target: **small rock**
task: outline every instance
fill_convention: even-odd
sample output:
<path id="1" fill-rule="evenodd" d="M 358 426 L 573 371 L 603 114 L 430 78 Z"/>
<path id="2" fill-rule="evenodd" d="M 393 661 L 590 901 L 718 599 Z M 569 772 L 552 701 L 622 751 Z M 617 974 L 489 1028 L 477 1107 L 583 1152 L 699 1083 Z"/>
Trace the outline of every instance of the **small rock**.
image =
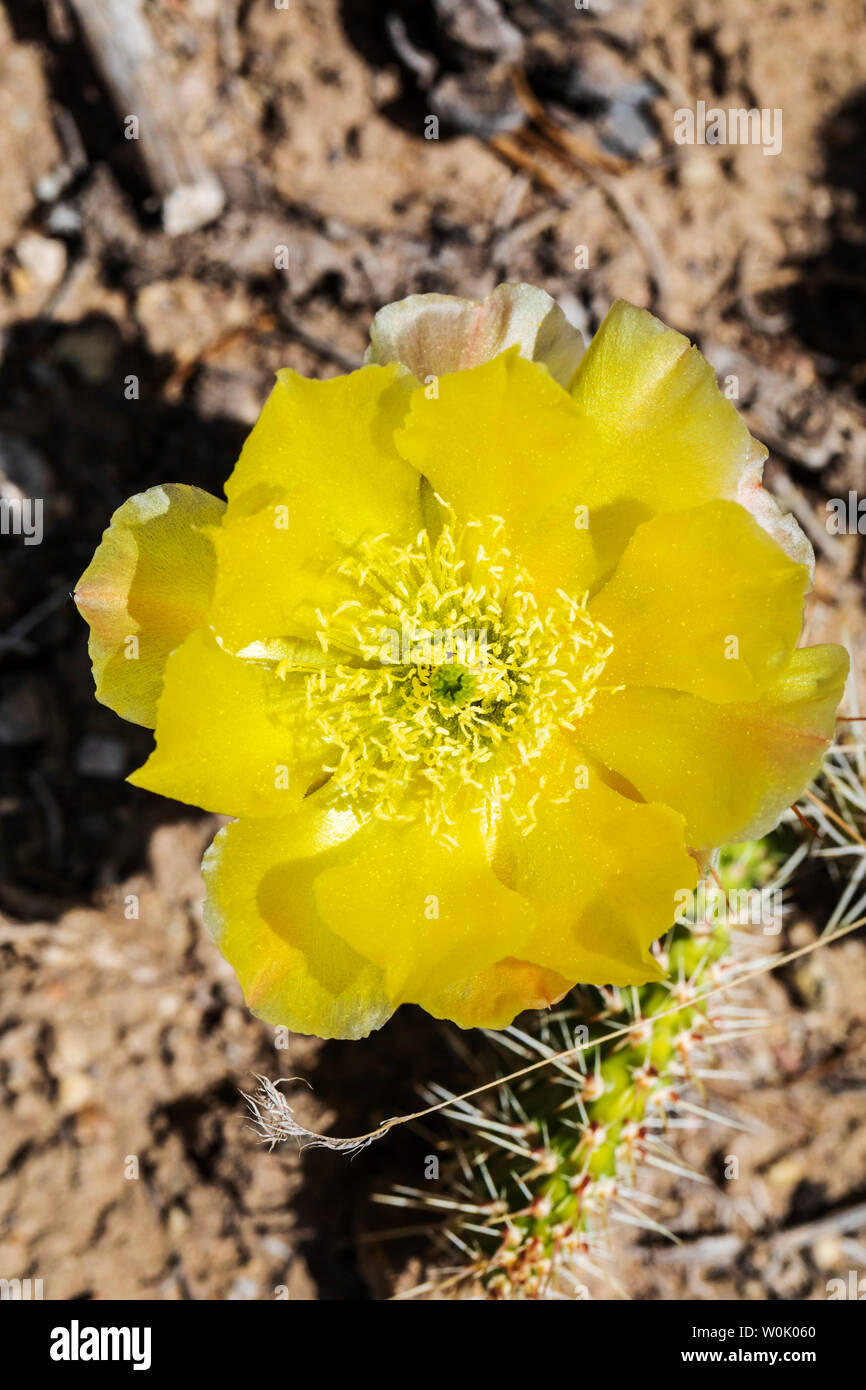
<path id="1" fill-rule="evenodd" d="M 606 43 L 591 41 L 580 46 L 578 63 L 551 77 L 551 86 L 566 106 L 579 114 L 591 114 L 597 134 L 606 147 L 622 157 L 635 158 L 647 153 L 647 147 L 658 139 L 650 105 L 659 92 L 653 81 L 635 77 L 633 64 Z"/>
<path id="2" fill-rule="evenodd" d="M 75 763 L 76 770 L 80 775 L 115 779 L 123 774 L 127 761 L 126 748 L 120 740 L 110 736 L 95 734 L 86 734 L 76 750 Z"/>
<path id="3" fill-rule="evenodd" d="M 0 747 L 18 747 L 39 741 L 45 735 L 45 724 L 37 690 L 28 678 L 20 678 L 15 682 L 9 684 L 0 698 Z"/>
<path id="4" fill-rule="evenodd" d="M 85 381 L 97 385 L 106 381 L 111 374 L 119 346 L 119 335 L 114 325 L 109 320 L 95 321 L 65 331 L 55 343 L 51 354 L 54 360 L 71 367 Z"/>
<path id="5" fill-rule="evenodd" d="M 679 168 L 679 181 L 685 187 L 697 190 L 708 188 L 721 176 L 718 159 L 713 155 L 698 149 L 690 148 L 683 158 Z"/>
<path id="6" fill-rule="evenodd" d="M 82 221 L 81 212 L 75 204 L 68 202 L 58 202 L 51 210 L 45 224 L 48 230 L 56 236 L 75 236 L 81 231 Z"/>
<path id="7" fill-rule="evenodd" d="M 0 246 L 12 244 L 22 221 L 29 214 L 35 198 L 35 187 L 39 179 L 58 164 L 62 156 L 51 119 L 51 103 L 48 94 L 42 58 L 36 44 L 16 42 L 4 7 L 0 14 L 0 128 L 5 134 L 3 156 L 0 160 Z"/>
<path id="8" fill-rule="evenodd" d="M 183 185 L 173 190 L 163 203 L 163 226 L 167 236 L 176 237 L 198 229 L 214 221 L 221 213 L 225 204 L 225 194 L 218 180 L 213 175 L 206 175 L 193 184 Z"/>
<path id="9" fill-rule="evenodd" d="M 60 163 L 51 170 L 40 176 L 35 183 L 34 190 L 38 199 L 45 203 L 54 203 L 69 183 L 72 177 L 72 171 L 66 163 Z"/>
<path id="10" fill-rule="evenodd" d="M 125 296 L 120 290 L 110 289 L 102 281 L 98 264 L 93 258 L 86 258 L 78 261 L 71 269 L 59 291 L 53 306 L 53 318 L 59 322 L 74 323 L 91 314 L 101 314 L 117 320 L 125 320 L 128 311 Z"/>
<path id="11" fill-rule="evenodd" d="M 844 1266 L 845 1254 L 842 1241 L 838 1235 L 825 1235 L 816 1240 L 811 1249 L 812 1257 L 818 1268 L 824 1271 L 835 1271 L 840 1269 Z"/>
<path id="12" fill-rule="evenodd" d="M 504 15 L 498 0 L 476 0 L 470 5 L 464 0 L 433 0 L 438 20 L 452 41 L 471 50 L 494 55 L 503 62 L 519 62 L 522 56 L 524 43 L 522 34 Z"/>
<path id="13" fill-rule="evenodd" d="M 291 1253 L 291 1247 L 286 1241 L 275 1235 L 268 1235 L 262 1241 L 262 1245 L 263 1249 L 276 1258 L 284 1260 L 288 1259 Z"/>
<path id="14" fill-rule="evenodd" d="M 189 1224 L 189 1217 L 182 1205 L 175 1203 L 170 1207 L 167 1222 L 168 1229 L 170 1236 L 176 1238 L 182 1236 Z"/>
<path id="15" fill-rule="evenodd" d="M 781 1159 L 772 1166 L 767 1175 L 767 1179 L 773 1186 L 793 1188 L 801 1179 L 804 1174 L 802 1162 L 794 1157 L 787 1157 Z"/>
<path id="16" fill-rule="evenodd" d="M 16 244 L 15 253 L 20 265 L 38 286 L 50 294 L 61 281 L 65 272 L 67 260 L 66 248 L 62 242 L 36 233 L 26 233 Z"/>
<path id="17" fill-rule="evenodd" d="M 143 287 L 138 294 L 135 307 L 136 316 L 144 331 L 150 350 L 156 354 L 172 354 L 179 363 L 195 362 L 206 349 L 234 330 L 250 322 L 253 310 L 245 294 L 239 287 L 229 294 L 205 285 L 191 277 L 179 277 L 172 279 L 155 281 Z"/>
<path id="18" fill-rule="evenodd" d="M 526 116 L 516 94 L 508 71 L 503 69 L 474 68 L 468 72 L 448 74 L 435 84 L 431 92 L 431 103 L 437 113 L 447 124 L 460 131 L 479 136 L 487 136 L 519 129 L 525 124 Z"/>
<path id="19" fill-rule="evenodd" d="M 50 468 L 41 454 L 25 438 L 0 430 L 0 497 L 45 498 L 52 489 L 52 476 Z"/>
<path id="20" fill-rule="evenodd" d="M 83 1071 L 71 1071 L 61 1076 L 58 1091 L 58 1106 L 61 1111 L 67 1113 L 72 1113 L 83 1108 L 92 1098 L 94 1089 L 92 1079 Z"/>
<path id="21" fill-rule="evenodd" d="M 237 1301 L 254 1300 L 258 1298 L 260 1293 L 260 1286 L 258 1282 L 248 1277 L 243 1277 L 236 1278 L 226 1296 L 228 1301 Z"/>
<path id="22" fill-rule="evenodd" d="M 606 114 L 599 123 L 599 130 L 603 143 L 615 153 L 625 158 L 634 159 L 647 155 L 649 146 L 656 141 L 656 133 L 650 117 L 638 101 L 619 96 L 611 101 Z"/>
<path id="23" fill-rule="evenodd" d="M 205 367 L 196 385 L 196 405 L 201 418 L 231 418 L 253 425 L 260 413 L 269 388 L 263 386 L 258 377 L 216 368 Z"/>

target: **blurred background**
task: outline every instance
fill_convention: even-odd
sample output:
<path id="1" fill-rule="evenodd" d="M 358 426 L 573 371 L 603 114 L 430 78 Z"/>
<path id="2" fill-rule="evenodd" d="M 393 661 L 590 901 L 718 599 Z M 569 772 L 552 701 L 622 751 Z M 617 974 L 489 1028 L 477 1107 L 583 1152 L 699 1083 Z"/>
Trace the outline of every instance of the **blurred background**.
<path id="1" fill-rule="evenodd" d="M 131 493 L 171 480 L 219 491 L 281 365 L 323 377 L 359 366 L 375 309 L 409 293 L 435 290 L 480 298 L 502 280 L 526 280 L 548 289 L 588 338 L 616 295 L 648 307 L 700 344 L 771 454 L 765 480 L 812 538 L 819 560 L 806 640 L 845 640 L 863 677 L 863 537 L 827 531 L 827 500 L 866 494 L 866 12 L 863 0 L 591 0 L 249 0 L 0 0 L 0 498 L 43 500 L 43 541 L 0 536 L 0 951 L 4 957 L 0 1055 L 0 1276 L 42 1278 L 46 1299 L 154 1299 L 385 1298 L 422 1280 L 432 1254 L 423 1239 L 386 1238 L 369 1194 L 421 1179 L 431 1135 L 404 1130 L 351 1161 L 335 1153 L 268 1154 L 246 1125 L 242 1097 L 255 1072 L 306 1077 L 298 1111 L 305 1122 L 346 1135 L 415 1106 L 421 1082 L 459 1083 L 459 1064 L 441 1025 L 409 1008 L 367 1043 L 340 1044 L 293 1038 L 286 1050 L 246 1011 L 235 979 L 202 932 L 198 864 L 216 821 L 127 786 L 123 777 L 147 755 L 151 737 L 95 703 L 82 624 L 69 596 L 113 510 Z M 689 1138 L 689 1157 L 710 1181 L 697 1189 L 656 1173 L 659 1199 L 690 1246 L 686 1257 L 635 1236 L 618 1255 L 621 1285 L 638 1298 L 823 1298 L 828 1271 L 866 1265 L 866 1247 L 832 1233 L 832 1214 L 866 1198 L 864 947 L 855 937 L 756 989 L 756 1003 L 791 1013 L 790 1028 L 750 1049 L 744 1109 L 764 1126 L 746 1135 L 709 1129 Z M 782 112 L 782 150 L 770 155 L 759 145 L 676 143 L 677 112 L 698 105 Z M 786 944 L 802 944 L 821 922 L 819 906 L 787 921 Z M 733 1199 L 718 1177 L 729 1152 L 740 1156 L 742 1179 Z M 766 1232 L 807 1231 L 781 1245 Z"/>

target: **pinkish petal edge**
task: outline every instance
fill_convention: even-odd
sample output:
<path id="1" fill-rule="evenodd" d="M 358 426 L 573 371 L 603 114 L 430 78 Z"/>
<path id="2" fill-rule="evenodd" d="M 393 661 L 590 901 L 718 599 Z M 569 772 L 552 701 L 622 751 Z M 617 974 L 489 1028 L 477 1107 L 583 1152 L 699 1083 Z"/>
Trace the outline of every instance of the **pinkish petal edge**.
<path id="1" fill-rule="evenodd" d="M 422 383 L 432 376 L 468 369 L 493 358 L 512 346 L 518 346 L 523 357 L 543 364 L 558 383 L 567 389 L 572 381 L 584 351 L 584 341 L 554 299 L 544 291 L 528 284 L 501 284 L 481 302 L 440 294 L 417 294 L 383 307 L 373 319 L 365 362 L 384 365 L 395 360 L 408 368 Z"/>

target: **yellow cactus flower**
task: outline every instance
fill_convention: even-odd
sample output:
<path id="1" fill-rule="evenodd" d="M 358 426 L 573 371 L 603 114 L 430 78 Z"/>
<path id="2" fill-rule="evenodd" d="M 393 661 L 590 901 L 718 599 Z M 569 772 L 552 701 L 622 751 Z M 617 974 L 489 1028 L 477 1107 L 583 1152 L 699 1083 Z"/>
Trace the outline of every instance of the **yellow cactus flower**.
<path id="1" fill-rule="evenodd" d="M 528 286 L 502 286 L 481 304 L 436 295 L 411 297 L 377 315 L 365 366 L 341 378 L 314 382 L 283 370 L 225 486 L 226 503 L 185 485 L 158 486 L 124 504 L 116 513 L 75 595 L 90 631 L 97 697 L 126 718 L 155 728 L 156 749 L 130 780 L 137 786 L 234 817 L 205 855 L 207 928 L 237 973 L 250 1008 L 268 1021 L 325 1037 L 365 1037 L 405 1001 L 464 1026 L 505 1026 L 521 1009 L 551 1004 L 576 982 L 627 985 L 659 976 L 653 947 L 714 847 L 767 832 L 820 764 L 847 674 L 845 651 L 828 645 L 797 650 L 812 555 L 805 538 L 759 486 L 764 449 L 753 441 L 698 350 L 647 312 L 616 302 L 587 351 L 549 296 Z"/>

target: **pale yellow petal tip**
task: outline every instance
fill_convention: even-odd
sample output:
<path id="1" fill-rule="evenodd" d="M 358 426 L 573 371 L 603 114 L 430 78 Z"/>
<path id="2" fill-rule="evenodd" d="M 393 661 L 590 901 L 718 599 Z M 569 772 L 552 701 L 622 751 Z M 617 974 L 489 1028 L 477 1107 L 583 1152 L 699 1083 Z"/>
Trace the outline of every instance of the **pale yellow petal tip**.
<path id="1" fill-rule="evenodd" d="M 764 531 L 771 536 L 790 558 L 807 569 L 810 577 L 810 585 L 814 578 L 815 558 L 813 547 L 793 514 L 783 512 L 775 497 L 762 486 L 763 465 L 768 453 L 764 446 L 756 444 L 755 456 L 747 463 L 741 478 L 736 499 L 742 506 L 748 510 Z"/>
<path id="2" fill-rule="evenodd" d="M 516 346 L 524 358 L 543 364 L 562 387 L 569 387 L 585 350 L 583 340 L 554 299 L 541 289 L 525 284 L 501 284 L 482 302 L 441 294 L 420 294 L 386 305 L 373 319 L 365 362 L 383 364 L 399 361 L 422 382 L 438 376 L 475 367 Z"/>
<path id="3" fill-rule="evenodd" d="M 91 562 L 77 584 L 73 600 L 90 628 L 89 649 L 98 700 L 129 721 L 154 727 L 165 663 L 171 650 L 205 619 L 214 576 L 214 552 L 208 533 L 221 522 L 226 505 L 208 493 L 186 484 L 163 484 L 131 497 L 114 513 Z"/>

